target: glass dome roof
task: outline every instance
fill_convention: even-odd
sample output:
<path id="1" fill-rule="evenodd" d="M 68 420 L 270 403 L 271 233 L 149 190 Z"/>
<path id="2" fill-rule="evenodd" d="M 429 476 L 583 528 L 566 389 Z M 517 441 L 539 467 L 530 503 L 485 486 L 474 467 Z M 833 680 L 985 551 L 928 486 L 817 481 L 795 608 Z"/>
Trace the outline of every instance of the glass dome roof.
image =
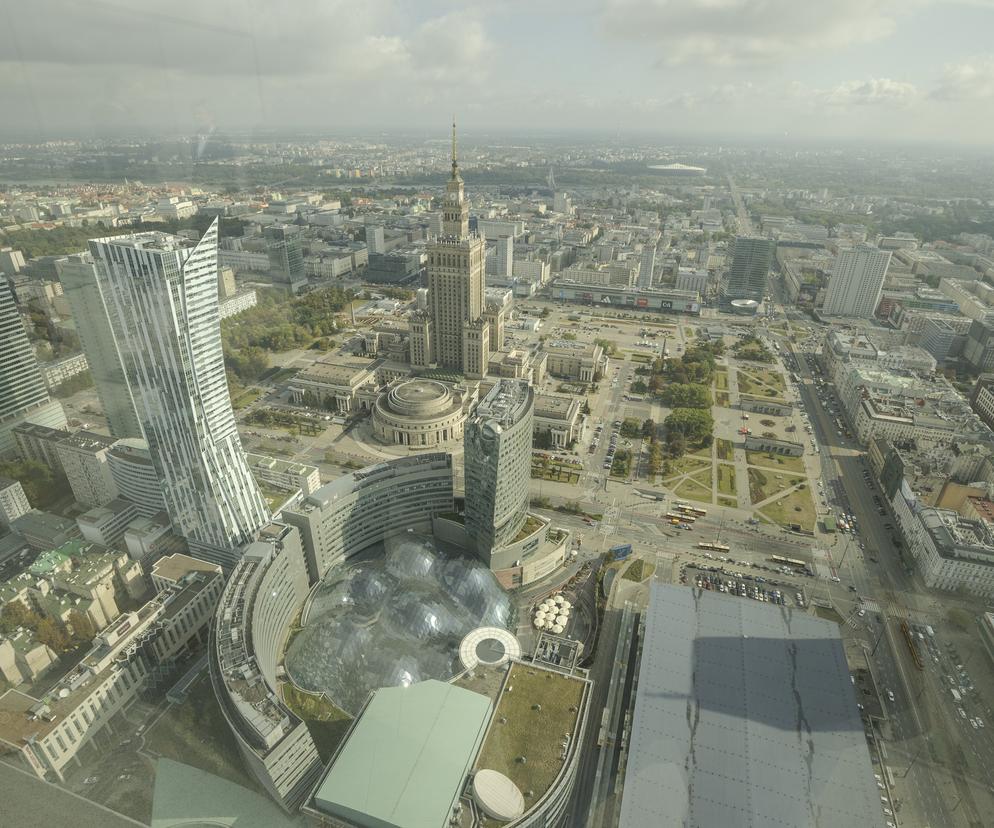
<path id="1" fill-rule="evenodd" d="M 355 715 L 371 690 L 386 686 L 400 686 L 431 678 L 446 680 L 460 670 L 459 643 L 468 632 L 480 626 L 507 627 L 511 619 L 511 601 L 490 570 L 477 560 L 446 554 L 436 548 L 432 537 L 408 534 L 387 545 L 384 553 L 370 560 L 340 566 L 331 571 L 314 593 L 305 628 L 294 638 L 286 653 L 285 664 L 292 680 L 306 690 L 326 693 L 342 709 Z"/>

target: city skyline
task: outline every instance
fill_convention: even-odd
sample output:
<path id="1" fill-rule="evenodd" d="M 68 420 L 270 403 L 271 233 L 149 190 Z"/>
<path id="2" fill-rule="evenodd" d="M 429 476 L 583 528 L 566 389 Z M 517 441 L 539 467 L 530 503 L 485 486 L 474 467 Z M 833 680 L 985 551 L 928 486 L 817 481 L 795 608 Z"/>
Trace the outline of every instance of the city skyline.
<path id="1" fill-rule="evenodd" d="M 80 10 L 57 0 L 46 0 L 5 18 L 11 36 L 0 49 L 0 105 L 20 113 L 18 128 L 54 138 L 68 130 L 80 135 L 162 128 L 196 134 L 239 130 L 424 128 L 457 111 L 476 129 L 585 130 L 594 121 L 615 133 L 734 138 L 769 136 L 806 141 L 812 139 L 979 144 L 994 121 L 994 56 L 985 37 L 994 22 L 994 6 L 981 2 L 859 3 L 843 0 L 802 11 L 787 3 L 620 0 L 579 5 L 552 4 L 536 9 L 513 3 L 501 8 L 435 3 L 409 7 L 383 0 L 355 10 L 338 3 L 316 3 L 290 15 L 260 4 L 239 11 L 175 1 L 164 11 L 142 12 L 105 1 Z M 324 102 L 319 116 L 311 103 L 317 96 Z M 126 24 L 127 38 L 114 30 Z M 956 38 L 935 37 L 955 30 Z"/>

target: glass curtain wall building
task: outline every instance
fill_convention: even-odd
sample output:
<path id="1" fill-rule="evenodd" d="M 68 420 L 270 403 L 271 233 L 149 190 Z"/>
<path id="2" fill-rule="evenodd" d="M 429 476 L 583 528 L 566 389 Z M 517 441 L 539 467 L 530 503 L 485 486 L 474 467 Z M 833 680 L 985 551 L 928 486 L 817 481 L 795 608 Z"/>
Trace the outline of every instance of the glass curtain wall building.
<path id="1" fill-rule="evenodd" d="M 155 232 L 93 240 L 89 247 L 97 267 L 98 280 L 139 418 L 162 489 L 171 523 L 197 554 L 227 567 L 237 562 L 239 547 L 254 540 L 259 529 L 269 521 L 268 509 L 248 467 L 235 424 L 223 363 L 217 293 L 218 229 L 216 221 L 194 247 L 183 238 Z"/>

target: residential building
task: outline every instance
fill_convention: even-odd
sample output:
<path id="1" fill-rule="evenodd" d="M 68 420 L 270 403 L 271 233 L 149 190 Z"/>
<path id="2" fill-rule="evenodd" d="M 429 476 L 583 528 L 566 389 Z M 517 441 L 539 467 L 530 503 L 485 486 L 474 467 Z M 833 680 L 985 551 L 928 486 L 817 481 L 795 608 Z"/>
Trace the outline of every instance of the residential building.
<path id="1" fill-rule="evenodd" d="M 13 276 L 21 272 L 26 266 L 25 260 L 22 252 L 8 247 L 0 248 L 0 273 L 4 274 L 8 276 Z"/>
<path id="2" fill-rule="evenodd" d="M 30 511 L 31 507 L 20 482 L 8 478 L 0 477 L 0 526 L 9 528 L 11 523 Z"/>
<path id="3" fill-rule="evenodd" d="M 841 250 L 836 258 L 831 278 L 828 284 L 825 301 L 821 311 L 823 316 L 857 317 L 867 319 L 872 318 L 878 305 L 892 253 L 862 243 L 854 248 Z"/>
<path id="4" fill-rule="evenodd" d="M 257 305 L 258 298 L 256 290 L 252 289 L 243 289 L 236 292 L 227 298 L 219 302 L 218 311 L 221 320 L 237 315 Z"/>
<path id="5" fill-rule="evenodd" d="M 186 653 L 203 645 L 224 584 L 218 567 L 212 572 L 195 571 L 135 611 L 124 613 L 115 623 L 100 633 L 86 657 L 52 688 L 38 698 L 13 689 L 0 696 L 0 743 L 16 754 L 42 779 L 49 774 L 64 782 L 66 765 L 75 758 L 79 750 L 148 689 L 175 679 L 177 668 Z"/>
<path id="6" fill-rule="evenodd" d="M 76 501 L 85 506 L 103 506 L 118 496 L 118 491 L 107 461 L 108 452 L 116 442 L 114 438 L 92 432 L 80 431 L 62 439 L 56 447 L 61 466 L 70 484 Z"/>
<path id="7" fill-rule="evenodd" d="M 248 468 L 235 423 L 225 374 L 217 306 L 217 219 L 197 244 L 191 247 L 181 238 L 156 231 L 90 241 L 103 300 L 114 305 L 110 318 L 128 382 L 172 525 L 198 556 L 229 566 L 237 561 L 239 548 L 252 540 L 269 518 L 266 504 Z"/>
<path id="8" fill-rule="evenodd" d="M 0 277 L 0 353 L 3 357 L 0 367 L 0 457 L 9 456 L 16 450 L 16 442 L 12 431 L 18 425 L 25 422 L 37 423 L 56 428 L 65 428 L 66 420 L 61 403 L 51 400 L 33 349 L 30 343 L 9 283 L 5 278 Z"/>
<path id="9" fill-rule="evenodd" d="M 970 396 L 970 404 L 972 409 L 989 428 L 994 430 L 994 373 L 985 373 L 978 377 Z"/>
<path id="10" fill-rule="evenodd" d="M 732 248 L 731 261 L 726 278 L 723 296 L 725 300 L 746 299 L 761 301 L 766 297 L 768 275 L 776 250 L 776 242 L 768 238 L 740 236 L 735 238 Z"/>
<path id="11" fill-rule="evenodd" d="M 109 315 L 116 311 L 113 303 L 105 303 L 99 286 L 92 256 L 88 253 L 68 257 L 60 271 L 60 279 L 91 374 L 96 392 L 112 435 L 119 438 L 142 437 L 140 425 Z"/>
<path id="12" fill-rule="evenodd" d="M 150 517 L 166 510 L 166 500 L 147 443 L 144 439 L 134 439 L 128 438 L 117 441 L 107 453 L 107 463 L 119 495 L 135 504 L 140 514 L 146 517 Z"/>
<path id="13" fill-rule="evenodd" d="M 478 556 L 490 566 L 500 548 L 516 542 L 525 525 L 528 515 L 533 427 L 534 392 L 525 381 L 500 379 L 480 402 L 464 429 L 465 485 L 465 528 Z"/>

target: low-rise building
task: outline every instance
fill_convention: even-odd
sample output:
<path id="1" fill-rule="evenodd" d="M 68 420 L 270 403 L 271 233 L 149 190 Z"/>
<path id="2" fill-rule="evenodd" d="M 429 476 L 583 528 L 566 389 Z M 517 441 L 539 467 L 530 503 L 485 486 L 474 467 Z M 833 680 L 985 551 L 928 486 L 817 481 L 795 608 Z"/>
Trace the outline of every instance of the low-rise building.
<path id="1" fill-rule="evenodd" d="M 577 381 L 592 383 L 607 370 L 608 360 L 602 347 L 597 344 L 586 344 L 572 341 L 556 340 L 546 342 L 544 346 L 546 357 L 546 370 L 549 375 Z"/>
<path id="2" fill-rule="evenodd" d="M 33 631 L 26 628 L 19 628 L 6 635 L 0 635 L 0 678 L 13 686 L 26 682 L 32 682 L 42 677 L 58 661 L 58 656 L 49 646 L 38 641 Z"/>
<path id="3" fill-rule="evenodd" d="M 582 439 L 586 419 L 583 414 L 581 400 L 573 396 L 545 394 L 535 394 L 533 414 L 533 435 L 549 434 L 551 439 L 551 447 L 559 449 L 569 448 Z"/>
<path id="4" fill-rule="evenodd" d="M 376 363 L 370 361 L 344 360 L 329 354 L 319 359 L 311 366 L 297 373 L 289 383 L 288 389 L 295 403 L 325 408 L 332 408 L 340 413 L 346 414 L 358 408 L 358 392 L 364 385 L 375 383 Z"/>
<path id="5" fill-rule="evenodd" d="M 801 457 L 804 453 L 804 445 L 796 442 L 750 435 L 745 437 L 744 446 L 747 451 L 756 451 L 795 457 Z"/>
<path id="6" fill-rule="evenodd" d="M 259 454 L 247 453 L 246 460 L 253 475 L 257 481 L 266 485 L 290 492 L 300 491 L 303 496 L 311 495 L 320 485 L 320 476 L 318 467 Z"/>
<path id="7" fill-rule="evenodd" d="M 193 572 L 134 612 L 125 613 L 95 639 L 93 647 L 76 667 L 40 698 L 12 689 L 0 696 L 0 744 L 20 756 L 41 779 L 49 775 L 64 782 L 64 768 L 85 744 L 106 727 L 117 713 L 128 708 L 140 693 L 173 677 L 184 655 L 204 643 L 223 585 L 221 570 L 217 566 L 212 573 Z"/>
<path id="8" fill-rule="evenodd" d="M 92 543 L 110 547 L 115 545 L 123 536 L 129 524 L 141 515 L 136 503 L 122 498 L 116 498 L 105 505 L 94 507 L 76 518 L 76 522 L 84 539 Z"/>
<path id="9" fill-rule="evenodd" d="M 219 316 L 221 320 L 235 316 L 257 305 L 257 293 L 255 289 L 247 288 L 235 292 L 230 296 L 219 301 L 218 308 Z"/>
<path id="10" fill-rule="evenodd" d="M 80 353 L 50 362 L 40 364 L 42 374 L 47 386 L 52 389 L 74 376 L 81 374 L 90 370 L 85 353 Z"/>

